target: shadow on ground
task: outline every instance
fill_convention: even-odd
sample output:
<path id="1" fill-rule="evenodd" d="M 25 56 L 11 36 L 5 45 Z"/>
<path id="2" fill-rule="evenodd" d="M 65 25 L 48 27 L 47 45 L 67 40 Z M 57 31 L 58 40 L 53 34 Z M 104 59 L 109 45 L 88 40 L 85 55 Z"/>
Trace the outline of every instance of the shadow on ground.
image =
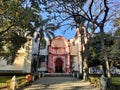
<path id="1" fill-rule="evenodd" d="M 41 78 L 35 81 L 32 85 L 28 86 L 27 86 L 21 90 L 101 90 L 99 89 L 95 89 L 91 86 L 90 85 L 88 82 L 81 81 L 81 80 L 76 78 L 70 77 L 45 77 Z"/>

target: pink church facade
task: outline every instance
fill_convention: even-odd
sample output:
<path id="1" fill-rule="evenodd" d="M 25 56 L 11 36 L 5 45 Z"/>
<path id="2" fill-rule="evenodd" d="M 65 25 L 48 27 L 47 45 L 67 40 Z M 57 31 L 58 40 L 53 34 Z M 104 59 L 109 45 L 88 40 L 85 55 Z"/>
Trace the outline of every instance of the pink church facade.
<path id="1" fill-rule="evenodd" d="M 32 63 L 32 66 L 35 66 L 32 71 L 34 71 L 35 68 L 36 70 L 36 64 L 37 66 L 37 71 L 41 72 L 54 73 L 65 73 L 78 72 L 82 73 L 82 59 L 80 57 L 80 42 L 79 38 L 75 38 L 69 39 L 69 40 L 61 36 L 55 36 L 57 37 L 53 38 L 51 42 L 47 39 L 46 38 L 46 43 L 47 43 L 45 48 L 42 48 L 41 46 L 39 53 L 40 51 L 39 61 L 37 57 L 38 51 L 39 50 L 38 47 L 39 42 L 37 42 L 37 43 L 33 41 L 33 47 L 32 51 L 33 55 L 33 60 L 31 60 L 35 63 Z"/>
<path id="2" fill-rule="evenodd" d="M 70 50 L 69 41 L 63 37 L 59 36 L 58 36 L 54 38 L 49 46 L 49 48 L 48 53 L 49 51 L 48 56 L 48 72 L 51 73 L 55 73 L 59 72 L 64 73 L 69 73 L 70 71 Z"/>

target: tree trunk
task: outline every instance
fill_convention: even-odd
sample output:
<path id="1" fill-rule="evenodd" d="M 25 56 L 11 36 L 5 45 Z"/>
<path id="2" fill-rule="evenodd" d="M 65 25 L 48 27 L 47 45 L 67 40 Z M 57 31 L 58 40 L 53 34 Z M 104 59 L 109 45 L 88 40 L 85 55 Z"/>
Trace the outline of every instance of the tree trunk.
<path id="1" fill-rule="evenodd" d="M 38 42 L 38 49 L 37 62 L 37 66 L 36 67 L 38 71 L 39 65 L 40 53 L 40 40 L 38 40 L 39 44 Z"/>
<path id="2" fill-rule="evenodd" d="M 82 69 L 83 75 L 83 80 L 88 80 L 88 38 L 86 28 L 83 24 L 79 23 L 76 25 L 78 25 L 76 31 L 76 38 L 79 38 L 79 42 L 80 46 L 78 52 L 79 50 L 79 55 L 78 53 L 79 59 L 79 63 L 80 65 L 78 66 L 82 65 L 80 63 L 80 61 L 82 61 L 84 66 Z M 81 71 L 81 66 L 80 69 Z M 83 54 L 84 52 L 84 56 Z M 82 60 L 80 60 L 81 58 Z"/>
<path id="3" fill-rule="evenodd" d="M 81 26 L 82 31 L 81 32 L 81 38 L 82 50 L 83 54 L 84 53 L 83 57 L 83 61 L 82 59 L 84 67 L 83 68 L 83 78 L 86 82 L 88 79 L 88 73 L 89 75 L 88 68 L 88 36 L 87 31 L 85 27 L 86 26 Z"/>
<path id="4" fill-rule="evenodd" d="M 110 85 L 111 81 L 111 76 L 110 71 L 109 62 L 106 50 L 105 51 L 104 40 L 104 31 L 102 25 L 100 28 L 101 37 L 101 41 L 102 51 L 102 55 L 103 59 L 105 62 L 104 76 L 108 75 L 107 76 L 108 80 L 108 85 Z"/>
<path id="5" fill-rule="evenodd" d="M 82 49 L 81 36 L 79 37 L 79 41 L 80 43 L 78 45 L 78 51 L 79 63 L 79 71 L 81 75 L 83 72 L 83 66 L 82 68 L 83 64 L 83 60 L 82 51 Z"/>
<path id="6" fill-rule="evenodd" d="M 84 65 L 83 69 L 85 74 L 86 74 L 85 79 L 86 82 L 88 80 L 89 72 L 88 67 L 89 69 L 88 64 L 88 47 L 87 42 L 84 46 L 85 48 L 84 52 L 84 56 L 83 65 Z"/>

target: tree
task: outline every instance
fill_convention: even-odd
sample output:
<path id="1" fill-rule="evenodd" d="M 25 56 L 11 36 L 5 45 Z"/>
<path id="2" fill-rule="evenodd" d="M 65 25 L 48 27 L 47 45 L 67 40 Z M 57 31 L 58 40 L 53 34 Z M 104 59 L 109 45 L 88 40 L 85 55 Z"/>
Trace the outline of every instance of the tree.
<path id="1" fill-rule="evenodd" d="M 34 34 L 34 40 L 35 42 L 39 42 L 38 53 L 38 55 L 39 57 L 40 45 L 44 47 L 46 46 L 46 39 L 45 41 L 46 36 L 51 42 L 52 38 L 53 38 L 55 37 L 54 32 L 55 28 L 54 27 L 56 26 L 52 25 L 53 26 L 49 27 L 50 23 L 48 26 L 44 27 L 45 25 L 39 28 Z M 44 22 L 44 24 L 45 24 L 45 23 Z"/>
<path id="2" fill-rule="evenodd" d="M 116 36 L 114 42 L 114 43 L 112 47 L 111 46 L 110 56 L 109 57 L 112 63 L 112 65 L 117 67 L 120 68 L 120 38 L 119 40 Z"/>
<path id="3" fill-rule="evenodd" d="M 100 43 L 101 45 L 100 37 L 100 33 L 95 33 L 97 34 L 93 35 L 94 36 L 89 39 L 89 43 L 88 56 L 88 60 L 89 64 L 88 62 L 89 66 L 89 67 L 98 65 L 102 64 L 101 61 L 101 57 L 100 59 L 101 55 L 100 56 L 101 52 L 101 47 Z"/>
<path id="4" fill-rule="evenodd" d="M 22 47 L 20 46 L 23 46 L 27 40 L 26 37 L 21 36 L 19 35 L 15 32 L 11 33 L 10 33 L 6 41 L 6 42 L 10 42 L 8 43 L 6 43 L 6 48 L 7 46 L 8 52 L 7 50 L 8 56 L 6 57 L 12 56 L 11 57 L 11 58 L 8 59 L 8 57 L 7 60 L 9 61 L 7 63 L 10 64 L 12 64 L 14 61 L 17 55 L 17 51 Z M 11 60 L 9 60 L 9 59 L 10 59 Z"/>
<path id="5" fill-rule="evenodd" d="M 55 29 L 53 24 L 51 24 L 47 25 L 46 27 L 44 27 L 45 25 L 36 29 L 39 29 L 35 31 L 37 32 L 34 33 L 34 45 L 36 43 L 38 46 L 37 59 L 36 63 L 38 63 L 35 67 L 34 62 L 34 60 L 32 65 L 35 69 L 36 72 L 36 68 L 38 68 L 39 61 L 41 54 L 40 56 L 41 45 L 43 49 L 44 48 L 46 47 L 46 38 L 45 40 L 46 36 L 49 40 L 49 41 L 53 40 L 51 39 L 55 37 L 54 33 L 54 29 Z"/>
<path id="6" fill-rule="evenodd" d="M 88 58 L 89 66 L 101 65 L 104 65 L 105 63 L 102 59 L 101 52 L 102 54 L 101 49 L 102 51 L 101 43 L 101 39 L 100 41 L 101 35 L 100 37 L 100 32 L 99 32 L 95 34 L 94 33 L 93 37 L 90 38 L 89 45 L 89 49 L 88 53 L 89 57 L 88 56 L 89 60 Z M 104 44 L 106 49 L 107 55 L 111 56 L 110 53 L 112 48 L 111 48 L 114 44 L 114 35 L 113 37 L 111 33 L 106 33 L 104 34 L 105 38 L 105 44 Z M 107 58 L 111 59 L 109 57 Z M 110 59 L 109 61 L 110 64 Z"/>
<path id="7" fill-rule="evenodd" d="M 6 46 L 7 50 L 7 54 L 8 53 L 10 54 L 7 56 L 11 56 L 12 54 L 12 58 L 11 62 L 13 62 L 16 55 L 18 49 L 25 43 L 27 35 L 30 34 L 28 35 L 33 35 L 33 31 L 34 32 L 36 27 L 42 26 L 43 21 L 42 20 L 42 16 L 41 18 L 40 11 L 41 11 L 37 3 L 33 3 L 29 4 L 26 3 L 26 0 L 8 0 L 4 1 L 6 0 L 1 0 L 0 3 L 0 48 L 2 48 L 0 52 L 0 53 L 4 53 L 2 49 L 4 49 L 3 46 Z M 20 42 L 17 42 L 18 41 Z"/>
<path id="8" fill-rule="evenodd" d="M 116 28 L 116 30 L 114 34 L 114 43 L 112 47 L 111 48 L 110 54 L 109 58 L 110 58 L 113 65 L 119 68 L 120 68 L 120 18 L 119 17 L 114 20 L 114 25 Z"/>

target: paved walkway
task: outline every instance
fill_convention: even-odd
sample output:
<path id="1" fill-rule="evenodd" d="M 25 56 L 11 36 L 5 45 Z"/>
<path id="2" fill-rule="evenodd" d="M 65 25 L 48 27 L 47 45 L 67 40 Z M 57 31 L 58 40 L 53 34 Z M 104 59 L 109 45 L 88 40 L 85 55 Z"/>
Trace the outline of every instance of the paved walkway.
<path id="1" fill-rule="evenodd" d="M 91 86 L 90 85 L 88 82 L 81 81 L 81 80 L 76 78 L 70 77 L 44 77 L 40 78 L 40 79 L 35 81 L 32 85 L 27 87 L 21 90 L 100 90 L 100 88 L 95 88 Z"/>

